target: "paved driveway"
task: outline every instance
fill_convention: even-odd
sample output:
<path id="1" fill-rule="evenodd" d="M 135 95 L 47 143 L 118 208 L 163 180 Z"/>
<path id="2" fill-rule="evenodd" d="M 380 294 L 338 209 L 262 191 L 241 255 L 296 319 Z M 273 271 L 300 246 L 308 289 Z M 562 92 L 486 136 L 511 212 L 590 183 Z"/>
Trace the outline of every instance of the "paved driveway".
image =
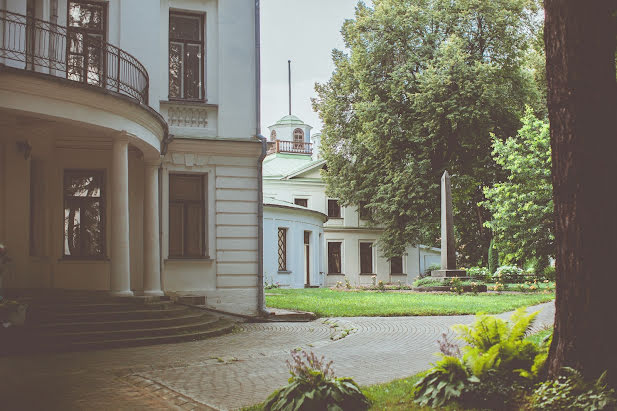
<path id="1" fill-rule="evenodd" d="M 361 385 L 380 383 L 408 376 L 427 368 L 435 358 L 433 354 L 438 350 L 436 340 L 454 324 L 473 322 L 473 316 L 451 316 L 447 317 L 392 317 L 386 318 L 364 317 L 323 319 L 307 323 L 279 323 L 241 324 L 238 332 L 202 341 L 144 347 L 102 350 L 86 352 L 0 358 L 0 409 L 235 409 L 262 401 L 275 389 L 285 384 L 289 376 L 285 363 L 291 349 L 302 348 L 334 361 L 334 370 L 338 376 L 351 376 Z M 535 328 L 552 324 L 555 305 L 551 302 L 532 308 L 541 311 Z"/>

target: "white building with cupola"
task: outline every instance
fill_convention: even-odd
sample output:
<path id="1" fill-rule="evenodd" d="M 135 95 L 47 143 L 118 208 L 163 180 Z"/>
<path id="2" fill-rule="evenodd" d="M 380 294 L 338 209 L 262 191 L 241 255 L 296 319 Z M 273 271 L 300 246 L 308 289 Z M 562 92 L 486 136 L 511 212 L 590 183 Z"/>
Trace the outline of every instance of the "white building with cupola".
<path id="1" fill-rule="evenodd" d="M 408 247 L 403 255 L 389 259 L 383 258 L 376 243 L 383 230 L 369 225 L 370 210 L 362 207 L 340 207 L 337 199 L 326 196 L 326 186 L 321 175 L 321 169 L 327 166 L 320 154 L 321 133 L 311 134 L 312 127 L 293 115 L 287 115 L 269 127 L 268 153 L 263 163 L 264 222 L 264 277 L 266 281 L 293 288 L 320 286 L 333 286 L 346 280 L 355 285 L 370 285 L 377 282 L 409 284 L 432 264 L 440 264 L 440 249 L 422 246 Z"/>

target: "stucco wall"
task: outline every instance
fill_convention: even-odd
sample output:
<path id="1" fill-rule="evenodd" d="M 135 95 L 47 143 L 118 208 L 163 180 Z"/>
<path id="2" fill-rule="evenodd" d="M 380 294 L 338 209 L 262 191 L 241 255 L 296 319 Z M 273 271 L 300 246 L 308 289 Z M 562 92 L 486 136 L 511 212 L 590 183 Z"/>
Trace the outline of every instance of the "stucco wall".
<path id="1" fill-rule="evenodd" d="M 307 282 L 305 276 L 304 231 L 310 232 L 309 247 L 309 255 L 310 285 L 317 286 L 324 285 L 324 277 L 321 263 L 323 256 L 323 217 L 315 213 L 265 205 L 264 210 L 264 281 L 279 283 L 281 287 L 298 288 L 304 287 Z M 287 228 L 287 269 L 284 273 L 278 270 L 278 228 Z"/>

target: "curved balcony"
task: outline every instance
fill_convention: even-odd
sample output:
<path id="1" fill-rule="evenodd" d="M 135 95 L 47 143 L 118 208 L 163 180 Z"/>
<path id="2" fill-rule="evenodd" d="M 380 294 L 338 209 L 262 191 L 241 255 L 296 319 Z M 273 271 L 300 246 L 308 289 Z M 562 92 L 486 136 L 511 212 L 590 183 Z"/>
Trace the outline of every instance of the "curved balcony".
<path id="1" fill-rule="evenodd" d="M 0 9 L 0 64 L 51 75 L 109 90 L 132 98 L 143 104 L 148 105 L 149 76 L 145 68 L 135 57 L 119 48 L 104 41 L 100 38 L 71 31 L 65 27 L 38 19 Z"/>

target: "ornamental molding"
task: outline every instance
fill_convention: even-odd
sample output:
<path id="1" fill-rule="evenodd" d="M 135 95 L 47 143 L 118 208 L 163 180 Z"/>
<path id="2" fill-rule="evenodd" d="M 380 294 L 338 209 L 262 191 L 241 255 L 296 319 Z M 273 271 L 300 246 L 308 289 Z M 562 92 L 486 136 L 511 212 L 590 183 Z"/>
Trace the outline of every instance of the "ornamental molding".
<path id="1" fill-rule="evenodd" d="M 167 111 L 168 126 L 173 127 L 208 128 L 208 112 L 212 110 L 207 107 L 191 106 L 181 105 L 169 105 Z"/>

